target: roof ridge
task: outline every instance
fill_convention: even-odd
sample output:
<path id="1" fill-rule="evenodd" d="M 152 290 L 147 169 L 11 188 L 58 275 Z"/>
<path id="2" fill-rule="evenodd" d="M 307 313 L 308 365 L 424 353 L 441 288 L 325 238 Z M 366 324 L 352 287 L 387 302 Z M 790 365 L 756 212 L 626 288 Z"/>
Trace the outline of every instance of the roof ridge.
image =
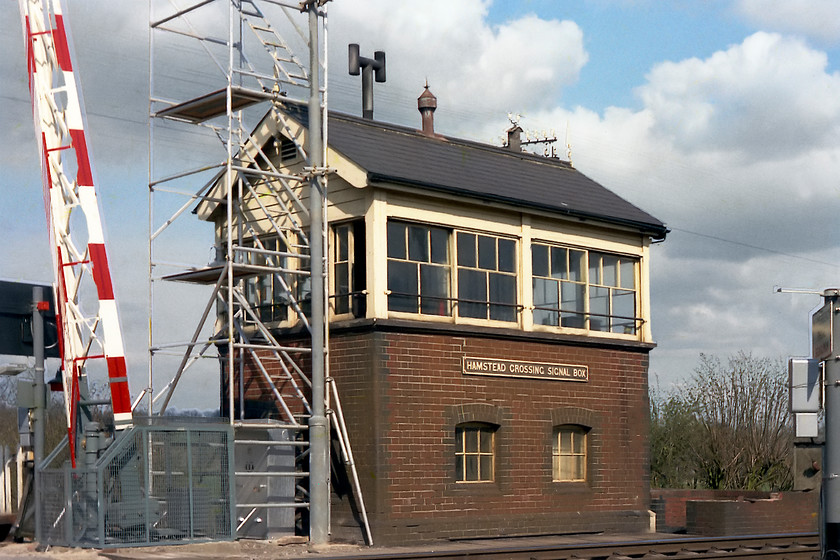
<path id="1" fill-rule="evenodd" d="M 344 113 L 333 111 L 328 111 L 329 117 L 340 119 L 356 124 L 389 130 L 394 132 L 406 134 L 419 139 L 429 141 L 446 141 L 453 145 L 462 145 L 476 149 L 486 150 L 503 156 L 524 159 L 540 164 L 550 165 L 579 172 L 571 163 L 557 158 L 551 158 L 527 152 L 514 152 L 504 146 L 497 146 L 483 142 L 446 135 L 436 133 L 435 137 L 426 136 L 419 130 L 407 126 L 367 119 Z"/>

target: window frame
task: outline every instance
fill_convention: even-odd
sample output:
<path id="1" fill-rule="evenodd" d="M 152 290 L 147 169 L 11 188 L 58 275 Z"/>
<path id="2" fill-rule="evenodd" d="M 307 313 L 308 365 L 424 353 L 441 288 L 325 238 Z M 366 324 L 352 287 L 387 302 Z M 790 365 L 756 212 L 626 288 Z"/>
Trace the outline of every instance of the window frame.
<path id="1" fill-rule="evenodd" d="M 531 242 L 531 284 L 532 322 L 535 328 L 566 329 L 584 331 L 590 334 L 599 333 L 637 338 L 641 335 L 645 318 L 640 315 L 642 310 L 640 276 L 642 261 L 641 256 L 609 251 L 592 247 L 581 247 L 533 238 Z M 633 316 L 616 314 L 616 296 L 632 294 Z M 553 257 L 556 251 L 566 251 L 566 278 L 555 273 L 559 268 L 554 265 Z M 615 284 L 605 282 L 604 257 L 615 260 Z M 579 269 L 580 279 L 570 278 L 572 252 L 583 254 Z M 545 289 L 542 298 L 537 297 L 539 283 L 543 286 L 556 285 L 552 300 L 545 303 L 540 302 L 548 293 Z M 606 314 L 592 309 L 598 291 L 605 293 L 606 303 Z M 536 270 L 544 267 L 537 262 L 535 254 L 538 247 L 544 248 L 546 254 L 545 273 Z M 563 289 L 568 285 L 583 291 L 576 294 L 577 300 L 565 300 Z M 580 304 L 573 309 L 564 308 L 564 301 L 576 301 Z M 593 256 L 598 257 L 597 278 L 593 278 Z M 537 318 L 541 315 L 549 318 L 549 323 Z M 627 275 L 632 280 L 632 287 L 627 286 Z M 606 327 L 596 326 L 605 321 Z"/>
<path id="2" fill-rule="evenodd" d="M 393 314 L 404 317 L 419 316 L 426 320 L 439 320 L 461 324 L 488 324 L 518 328 L 522 327 L 521 283 L 523 274 L 520 250 L 522 239 L 517 236 L 467 228 L 461 228 L 438 223 L 418 222 L 398 217 L 388 216 L 386 227 L 389 235 L 386 243 L 387 299 L 385 307 L 389 315 Z M 412 260 L 410 245 L 411 227 L 446 232 L 446 262 L 424 255 L 429 260 Z M 459 264 L 460 236 L 471 236 L 476 244 L 482 240 L 492 240 L 495 248 L 495 264 L 493 269 L 478 266 L 478 260 L 481 255 L 476 245 L 474 266 Z M 446 269 L 446 296 L 439 294 L 423 295 L 422 264 Z M 397 275 L 392 267 L 396 263 L 416 263 L 417 267 L 411 276 L 418 279 L 411 285 L 418 292 L 396 292 L 391 274 Z M 463 282 L 460 277 L 463 271 L 476 272 L 483 275 L 484 301 L 461 298 Z M 505 278 L 513 285 L 506 287 L 506 292 L 513 298 L 511 303 L 490 298 L 496 286 L 503 284 Z M 441 312 L 430 313 L 423 310 L 423 297 L 431 301 L 446 301 Z M 392 226 L 403 228 L 401 249 L 392 248 Z M 484 309 L 484 317 L 478 317 L 462 314 L 461 309 L 468 305 Z M 416 299 L 417 304 L 410 306 L 414 309 L 398 308 L 400 304 L 394 302 L 394 298 Z M 508 247 L 505 251 L 508 271 L 499 265 L 499 247 Z M 509 318 L 501 318 L 505 313 L 504 308 L 510 308 Z M 493 274 L 500 278 L 494 279 Z"/>
<path id="3" fill-rule="evenodd" d="M 329 264 L 331 272 L 328 307 L 331 318 L 340 319 L 365 317 L 367 306 L 365 238 L 365 224 L 363 219 L 354 219 L 330 224 L 330 247 Z M 338 270 L 341 265 L 346 265 L 343 279 L 346 283 L 347 291 L 339 291 L 339 274 Z M 341 258 L 341 245 L 339 239 L 343 232 L 346 232 L 346 258 Z"/>
<path id="4" fill-rule="evenodd" d="M 386 244 L 387 296 L 386 306 L 389 312 L 430 317 L 452 317 L 451 295 L 452 291 L 451 266 L 451 229 L 443 226 L 388 219 Z M 410 269 L 413 271 L 407 278 L 413 279 L 414 292 L 394 290 L 395 286 L 391 275 L 405 277 L 405 272 Z M 433 277 L 442 272 L 446 279 L 440 283 L 444 293 L 424 292 L 423 286 L 441 280 Z M 435 303 L 443 308 L 440 313 L 423 312 L 434 308 Z M 399 235 L 401 239 L 400 246 L 392 245 L 392 241 Z M 438 238 L 441 234 L 445 236 L 442 247 Z M 439 252 L 442 248 L 445 252 L 442 263 Z M 401 232 L 396 231 L 397 227 L 403 228 Z M 398 275 L 398 267 L 403 270 Z M 414 309 L 407 309 L 410 304 Z"/>
<path id="5" fill-rule="evenodd" d="M 454 458 L 455 484 L 465 485 L 495 483 L 497 475 L 497 436 L 498 426 L 487 422 L 470 421 L 456 424 L 455 429 L 455 449 Z M 483 458 L 489 458 L 490 474 L 488 478 L 482 478 L 483 470 Z M 466 434 L 476 434 L 476 445 L 474 450 L 468 450 L 468 442 Z M 475 459 L 476 479 L 469 479 L 469 459 Z M 489 434 L 489 450 L 483 446 L 484 441 L 481 434 Z"/>
<path id="6" fill-rule="evenodd" d="M 276 325 L 290 322 L 297 315 L 293 313 L 291 301 L 284 298 L 284 290 L 275 288 L 280 283 L 273 273 L 267 272 L 245 278 L 242 285 L 243 294 L 262 323 Z M 238 259 L 241 264 L 286 269 L 288 264 L 287 257 L 282 254 L 286 252 L 285 244 L 279 235 L 269 235 L 250 237 L 240 240 L 238 244 L 241 248 Z M 286 273 L 280 273 L 293 293 L 296 293 L 298 281 L 297 276 Z M 279 264 L 268 265 L 267 259 L 271 257 L 275 257 L 280 260 Z M 256 249 L 280 254 L 272 255 L 248 250 Z M 270 294 L 270 299 L 264 298 L 265 294 Z M 267 308 L 269 316 L 264 316 Z M 273 244 L 271 248 L 267 247 L 268 243 Z"/>
<path id="7" fill-rule="evenodd" d="M 591 428 L 583 425 L 570 423 L 552 426 L 552 439 L 551 466 L 552 482 L 563 484 L 584 484 L 589 482 L 589 452 Z M 579 471 L 570 473 L 571 478 L 564 478 L 561 471 L 564 457 L 569 458 L 572 463 L 572 471 Z M 570 449 L 564 450 L 563 435 L 568 433 Z M 583 439 L 578 447 L 574 441 Z M 579 474 L 577 478 L 573 476 Z"/>
<path id="8" fill-rule="evenodd" d="M 521 321 L 521 308 L 519 286 L 522 273 L 518 251 L 519 239 L 494 233 L 464 229 L 453 229 L 453 241 L 455 245 L 453 268 L 457 298 L 455 299 L 456 315 L 460 320 L 520 325 Z M 484 292 L 482 300 L 462 297 L 462 275 L 483 276 L 481 284 Z M 512 303 L 493 300 L 494 280 L 505 280 L 512 279 L 513 283 L 512 287 L 508 287 L 513 297 Z M 472 262 L 462 262 L 462 243 L 471 237 L 472 252 Z M 510 270 L 505 270 L 502 265 L 502 245 L 510 244 L 509 250 Z M 492 265 L 486 261 L 487 240 L 492 240 Z M 476 313 L 483 309 L 483 316 L 468 314 L 467 310 L 472 310 Z M 509 312 L 511 318 L 501 318 Z M 482 242 L 485 246 L 483 251 Z"/>

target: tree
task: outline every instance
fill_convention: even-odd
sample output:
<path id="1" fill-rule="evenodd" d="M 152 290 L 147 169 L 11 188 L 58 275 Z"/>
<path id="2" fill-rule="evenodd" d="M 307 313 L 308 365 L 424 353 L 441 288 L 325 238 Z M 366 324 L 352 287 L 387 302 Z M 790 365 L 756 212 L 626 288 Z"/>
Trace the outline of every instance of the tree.
<path id="1" fill-rule="evenodd" d="M 651 480 L 654 485 L 677 487 L 704 487 L 714 489 L 779 490 L 790 488 L 792 481 L 791 463 L 793 435 L 787 411 L 786 367 L 784 361 L 753 357 L 750 353 L 740 352 L 729 357 L 725 364 L 716 356 L 701 354 L 699 363 L 685 388 L 664 398 L 651 397 Z M 668 466 L 668 460 L 675 461 L 674 466 Z"/>
<path id="2" fill-rule="evenodd" d="M 652 486 L 658 488 L 696 488 L 698 484 L 696 447 L 699 448 L 700 426 L 693 409 L 680 394 L 661 396 L 651 393 L 650 451 L 650 478 Z"/>

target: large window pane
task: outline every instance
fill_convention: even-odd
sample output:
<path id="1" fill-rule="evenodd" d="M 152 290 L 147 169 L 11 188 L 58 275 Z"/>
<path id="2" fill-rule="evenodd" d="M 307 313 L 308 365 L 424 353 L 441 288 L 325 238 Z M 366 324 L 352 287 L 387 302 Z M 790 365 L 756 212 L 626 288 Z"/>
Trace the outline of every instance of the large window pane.
<path id="1" fill-rule="evenodd" d="M 601 269 L 601 257 L 599 254 L 589 252 L 589 271 L 588 282 L 592 284 L 602 284 Z"/>
<path id="2" fill-rule="evenodd" d="M 627 290 L 621 290 L 617 289 L 613 291 L 612 306 L 614 318 L 613 319 L 612 332 L 627 334 L 635 334 L 635 320 L 631 319 L 635 316 L 635 292 Z"/>
<path id="3" fill-rule="evenodd" d="M 577 328 L 585 328 L 585 285 L 568 282 L 561 282 L 561 301 L 560 306 L 563 311 L 561 320 L 564 327 Z"/>
<path id="4" fill-rule="evenodd" d="M 486 273 L 480 271 L 469 269 L 459 269 L 458 277 L 459 297 L 459 315 L 465 317 L 486 318 L 487 312 L 487 308 L 486 304 L 487 298 Z"/>
<path id="5" fill-rule="evenodd" d="M 387 229 L 388 258 L 405 259 L 407 255 L 406 252 L 406 226 L 403 224 L 392 222 L 388 222 Z"/>
<path id="6" fill-rule="evenodd" d="M 515 243 L 513 240 L 505 239 L 498 239 L 498 270 L 505 272 L 516 272 Z"/>
<path id="7" fill-rule="evenodd" d="M 592 286 L 590 288 L 590 330 L 607 331 L 609 328 L 609 291 L 607 288 Z"/>
<path id="8" fill-rule="evenodd" d="M 489 273 L 489 283 L 490 319 L 505 321 L 516 321 L 516 281 L 513 275 L 494 273 Z M 496 304 L 508 304 L 506 305 L 493 305 Z"/>
<path id="9" fill-rule="evenodd" d="M 602 258 L 603 275 L 601 284 L 608 286 L 618 286 L 618 258 L 611 255 L 604 255 Z"/>
<path id="10" fill-rule="evenodd" d="M 552 247 L 551 250 L 551 278 L 566 279 L 568 278 L 567 260 L 567 254 L 568 250 L 564 248 Z"/>
<path id="11" fill-rule="evenodd" d="M 446 230 L 439 228 L 430 228 L 430 236 L 431 262 L 441 264 L 449 264 L 448 252 L 449 236 Z"/>
<path id="12" fill-rule="evenodd" d="M 417 297 L 411 294 L 418 294 L 418 278 L 417 265 L 409 262 L 393 261 L 388 261 L 388 282 L 389 290 L 392 292 L 388 299 L 388 306 L 389 310 L 416 313 L 418 309 Z"/>
<path id="13" fill-rule="evenodd" d="M 533 278 L 533 302 L 535 307 L 547 307 L 556 309 L 559 303 L 558 286 L 558 281 L 540 278 Z M 534 309 L 533 316 L 534 323 L 540 325 L 552 325 L 556 326 L 558 323 L 558 312 L 546 309 Z"/>
<path id="14" fill-rule="evenodd" d="M 336 227 L 335 233 L 336 247 L 336 260 L 341 261 L 347 261 L 349 258 L 349 241 L 350 227 L 347 225 Z"/>
<path id="15" fill-rule="evenodd" d="M 459 233 L 457 235 L 457 244 L 458 266 L 471 267 L 476 267 L 476 249 L 475 234 Z"/>
<path id="16" fill-rule="evenodd" d="M 420 283 L 421 305 L 421 313 L 437 315 L 449 315 L 449 304 L 448 300 L 449 290 L 449 271 L 447 267 L 432 265 L 420 265 Z"/>
<path id="17" fill-rule="evenodd" d="M 569 267 L 568 278 L 569 280 L 579 282 L 584 281 L 583 272 L 585 269 L 585 264 L 586 252 L 570 249 L 569 252 Z"/>
<path id="18" fill-rule="evenodd" d="M 409 226 L 408 231 L 408 259 L 413 261 L 424 262 L 429 262 L 430 258 L 429 243 L 429 232 L 428 228 L 416 226 Z"/>
<path id="19" fill-rule="evenodd" d="M 620 265 L 620 287 L 633 290 L 635 287 L 635 270 L 634 261 L 626 259 L 622 259 Z"/>
<path id="20" fill-rule="evenodd" d="M 496 238 L 480 235 L 478 238 L 478 267 L 487 270 L 497 270 Z"/>
<path id="21" fill-rule="evenodd" d="M 336 296 L 333 301 L 335 313 L 339 314 L 349 312 L 350 305 L 350 298 L 346 295 L 341 295 L 350 293 L 350 281 L 349 264 L 346 262 L 335 264 L 335 290 Z"/>
<path id="22" fill-rule="evenodd" d="M 541 276 L 545 277 L 549 276 L 548 271 L 548 247 L 544 245 L 534 244 L 531 251 L 532 257 L 532 272 L 534 276 Z"/>

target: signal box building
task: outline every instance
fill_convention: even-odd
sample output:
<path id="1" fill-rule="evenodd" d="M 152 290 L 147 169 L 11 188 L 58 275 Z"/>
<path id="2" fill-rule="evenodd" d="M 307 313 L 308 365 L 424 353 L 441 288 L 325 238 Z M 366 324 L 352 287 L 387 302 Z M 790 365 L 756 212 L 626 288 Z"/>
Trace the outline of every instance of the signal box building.
<path id="1" fill-rule="evenodd" d="M 521 152 L 516 129 L 504 148 L 437 135 L 433 129 L 434 101 L 427 89 L 422 98 L 423 130 L 331 113 L 326 160 L 331 169 L 327 198 L 329 290 L 329 373 L 337 385 L 376 544 L 417 542 L 431 539 L 597 532 L 639 532 L 649 527 L 648 440 L 648 359 L 651 349 L 649 274 L 650 244 L 664 239 L 668 230 L 662 222 L 590 179 L 567 162 Z M 301 173 L 302 161 L 292 139 L 305 143 L 307 120 L 305 108 L 289 105 L 283 127 L 267 118 L 255 134 L 281 175 Z M 299 317 L 275 291 L 278 278 L 255 280 L 247 291 L 261 317 L 279 339 L 293 341 L 300 333 Z M 332 538 L 359 532 L 355 506 L 337 481 L 334 485 Z M 271 390 L 254 370 L 244 392 L 244 413 L 253 418 L 273 415 Z M 283 246 L 270 227 L 250 227 L 239 242 L 269 247 Z M 199 207 L 199 216 L 221 227 L 226 215 L 219 204 Z M 296 290 L 304 303 L 309 283 L 299 280 Z"/>

